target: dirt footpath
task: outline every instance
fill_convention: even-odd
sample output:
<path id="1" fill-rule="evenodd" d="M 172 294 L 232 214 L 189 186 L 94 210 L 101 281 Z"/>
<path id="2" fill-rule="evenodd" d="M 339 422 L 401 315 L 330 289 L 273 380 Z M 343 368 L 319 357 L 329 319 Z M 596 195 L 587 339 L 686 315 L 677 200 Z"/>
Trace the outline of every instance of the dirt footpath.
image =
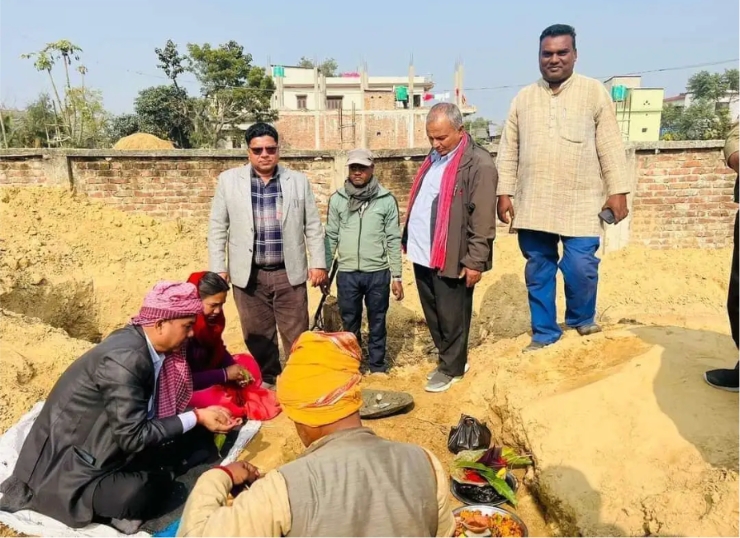
<path id="1" fill-rule="evenodd" d="M 529 317 L 523 280 L 523 263 L 514 236 L 504 235 L 496 243 L 495 267 L 476 288 L 469 375 L 445 394 L 433 395 L 423 392 L 424 376 L 433 363 L 423 350 L 430 342 L 408 266 L 404 269 L 405 301 L 392 304 L 389 320 L 389 358 L 396 364 L 390 375 L 368 376 L 364 386 L 411 391 L 416 401 L 410 414 L 367 423 L 383 436 L 425 445 L 446 463 L 452 458 L 445 446 L 449 428 L 466 412 L 489 422 L 497 440 L 534 452 L 537 470 L 527 476 L 530 494 L 522 490 L 519 510 L 534 535 L 738 535 L 738 395 L 711 390 L 700 378 L 705 368 L 731 366 L 737 355 L 728 333 L 724 307 L 730 252 L 689 250 L 653 251 L 634 247 L 604 256 L 600 274 L 599 320 L 608 329 L 602 334 L 582 339 L 569 330 L 560 343 L 540 353 L 526 356 L 519 352 L 528 342 Z M 0 411 L 0 432 L 5 430 L 47 394 L 57 377 L 71 361 L 135 313 L 145 292 L 160 278 L 185 279 L 191 272 L 206 268 L 206 223 L 186 221 L 165 222 L 121 213 L 55 189 L 0 190 Z M 266 471 L 294 458 L 302 449 L 289 421 L 282 416 L 266 424 L 245 455 Z M 227 306 L 226 344 L 233 353 L 244 350 L 232 301 Z M 310 290 L 311 309 L 318 303 L 318 292 Z"/>

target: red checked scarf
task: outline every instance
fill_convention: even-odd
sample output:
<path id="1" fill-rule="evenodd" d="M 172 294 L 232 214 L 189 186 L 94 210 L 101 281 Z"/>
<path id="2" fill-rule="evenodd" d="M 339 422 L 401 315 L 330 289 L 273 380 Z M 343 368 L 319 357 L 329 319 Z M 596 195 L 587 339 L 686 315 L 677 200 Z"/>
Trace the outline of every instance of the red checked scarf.
<path id="1" fill-rule="evenodd" d="M 442 177 L 438 199 L 437 211 L 431 253 L 430 265 L 432 269 L 439 270 L 443 269 L 445 264 L 451 205 L 453 200 L 458 166 L 468 144 L 468 135 L 464 134 L 454 155 L 448 163 Z M 423 162 L 414 179 L 411 189 L 408 208 L 406 214 L 406 224 L 412 211 L 413 205 L 418 194 L 424 177 L 432 164 L 431 152 Z"/>

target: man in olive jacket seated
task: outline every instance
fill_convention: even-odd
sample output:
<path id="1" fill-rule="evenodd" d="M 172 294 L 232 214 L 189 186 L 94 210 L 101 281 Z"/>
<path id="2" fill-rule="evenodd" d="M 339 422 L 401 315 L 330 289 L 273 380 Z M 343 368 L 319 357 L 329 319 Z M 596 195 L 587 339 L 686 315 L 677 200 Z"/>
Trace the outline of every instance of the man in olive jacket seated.
<path id="1" fill-rule="evenodd" d="M 93 521 L 106 521 L 124 533 L 135 533 L 143 521 L 154 515 L 167 497 L 175 475 L 173 467 L 165 468 L 162 464 L 178 443 L 166 443 L 176 439 L 183 440 L 183 434 L 201 425 L 213 432 L 227 432 L 239 423 L 224 408 L 214 407 L 162 417 L 156 410 L 161 384 L 158 380 L 163 365 L 191 334 L 196 315 L 203 308 L 195 286 L 189 283 L 159 282 L 146 297 L 138 316 L 127 326 L 114 332 L 70 365 L 52 389 L 23 446 L 13 473 L 1 486 L 0 510 L 12 512 L 29 509 L 53 518 L 73 528 L 85 526 Z"/>
<path id="2" fill-rule="evenodd" d="M 294 422 L 298 436 L 307 448 L 297 459 L 261 477 L 255 468 L 246 462 L 238 462 L 206 472 L 199 478 L 186 504 L 177 536 L 453 536 L 455 521 L 449 505 L 449 484 L 446 471 L 436 457 L 423 447 L 383 439 L 362 426 L 359 411 L 362 405 L 360 368 L 361 352 L 355 337 L 350 333 L 305 332 L 296 341 L 283 371 L 277 381 L 277 397 L 286 415 Z M 225 506 L 232 487 L 251 483 L 248 490 L 237 495 L 232 506 Z"/>

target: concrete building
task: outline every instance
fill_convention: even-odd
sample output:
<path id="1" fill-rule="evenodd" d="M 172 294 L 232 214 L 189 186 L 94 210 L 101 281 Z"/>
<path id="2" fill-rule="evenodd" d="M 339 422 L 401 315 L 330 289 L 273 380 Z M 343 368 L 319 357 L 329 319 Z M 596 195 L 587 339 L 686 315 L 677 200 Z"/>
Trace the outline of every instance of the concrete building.
<path id="1" fill-rule="evenodd" d="M 372 149 L 427 148 L 428 144 L 425 129 L 425 119 L 431 105 L 440 101 L 453 102 L 459 106 L 464 115 L 474 114 L 477 108 L 467 103 L 462 89 L 463 73 L 462 64 L 457 64 L 455 72 L 453 91 L 433 94 L 434 82 L 429 75 L 416 75 L 412 64 L 406 76 L 370 76 L 364 66 L 357 72 L 347 73 L 334 77 L 325 77 L 316 68 L 270 65 L 276 89 L 270 105 L 278 112 L 277 128 L 281 136 L 281 146 L 293 149 L 349 149 L 357 147 Z M 242 143 L 235 139 L 233 145 L 238 146 Z M 241 125 L 240 129 L 246 129 L 249 125 Z"/>
<path id="2" fill-rule="evenodd" d="M 647 142 L 659 140 L 664 94 L 664 88 L 641 88 L 641 76 L 617 76 L 606 80 L 605 85 L 615 103 L 616 116 L 625 142 Z"/>
<path id="3" fill-rule="evenodd" d="M 717 108 L 726 108 L 729 112 L 730 116 L 733 120 L 737 120 L 740 115 L 740 95 L 738 92 L 728 91 L 726 95 L 718 100 L 717 104 Z M 663 102 L 667 105 L 681 107 L 686 107 L 690 106 L 694 99 L 693 94 L 686 92 L 671 97 L 665 98 Z"/>
<path id="4" fill-rule="evenodd" d="M 404 108 L 402 101 L 394 102 L 395 93 L 398 88 L 408 88 L 411 82 L 416 92 L 414 96 L 414 107 L 422 107 L 424 95 L 428 95 L 434 85 L 430 76 L 416 76 L 410 81 L 408 77 L 374 76 L 366 76 L 366 89 L 363 90 L 363 78 L 360 72 L 343 73 L 336 77 L 323 77 L 320 73 L 315 81 L 315 70 L 309 68 L 272 66 L 275 81 L 277 89 L 272 99 L 272 106 L 280 111 L 349 110 L 365 110 L 367 104 L 370 109 L 385 109 Z"/>

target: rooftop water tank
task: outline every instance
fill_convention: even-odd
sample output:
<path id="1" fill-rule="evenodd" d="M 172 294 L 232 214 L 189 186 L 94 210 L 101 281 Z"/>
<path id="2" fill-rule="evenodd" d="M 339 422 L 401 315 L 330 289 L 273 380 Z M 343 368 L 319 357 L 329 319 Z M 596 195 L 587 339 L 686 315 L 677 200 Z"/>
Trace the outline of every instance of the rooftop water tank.
<path id="1" fill-rule="evenodd" d="M 627 88 L 623 85 L 618 85 L 611 88 L 611 94 L 613 101 L 620 102 L 626 100 Z"/>

